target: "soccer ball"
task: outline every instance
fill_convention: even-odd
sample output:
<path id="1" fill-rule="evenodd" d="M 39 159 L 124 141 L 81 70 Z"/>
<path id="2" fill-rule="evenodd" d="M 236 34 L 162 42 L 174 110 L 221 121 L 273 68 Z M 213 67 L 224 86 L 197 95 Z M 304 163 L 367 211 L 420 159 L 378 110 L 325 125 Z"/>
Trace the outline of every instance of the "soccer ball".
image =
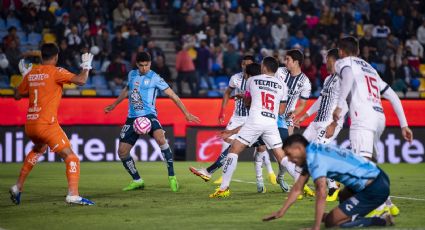
<path id="1" fill-rule="evenodd" d="M 150 132 L 151 128 L 151 123 L 149 119 L 145 117 L 139 117 L 135 119 L 133 123 L 133 128 L 135 132 L 141 135 L 142 134 L 146 134 Z"/>

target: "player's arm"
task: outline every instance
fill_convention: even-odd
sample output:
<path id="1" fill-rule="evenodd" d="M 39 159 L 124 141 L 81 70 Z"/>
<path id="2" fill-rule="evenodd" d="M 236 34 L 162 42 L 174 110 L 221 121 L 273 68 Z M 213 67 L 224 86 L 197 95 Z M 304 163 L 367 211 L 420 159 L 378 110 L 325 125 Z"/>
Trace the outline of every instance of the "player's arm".
<path id="1" fill-rule="evenodd" d="M 181 100 L 174 92 L 171 88 L 168 88 L 163 91 L 177 106 L 182 112 L 185 116 L 186 120 L 190 122 L 200 123 L 200 119 L 192 114 L 188 112 L 188 111 L 184 105 Z"/>
<path id="2" fill-rule="evenodd" d="M 109 105 L 104 109 L 105 113 L 109 113 L 110 112 L 119 104 L 125 99 L 128 97 L 128 86 L 126 86 L 121 92 L 117 99 L 110 105 Z"/>
<path id="3" fill-rule="evenodd" d="M 403 109 L 402 104 L 399 98 L 392 88 L 387 85 L 381 92 L 381 95 L 388 100 L 389 100 L 398 118 L 404 139 L 410 142 L 413 140 L 413 134 L 409 127 L 408 126 L 407 120 Z"/>
<path id="4" fill-rule="evenodd" d="M 81 63 L 80 67 L 82 67 L 82 71 L 78 75 L 74 75 L 70 80 L 70 82 L 80 86 L 84 85 L 87 81 L 89 72 L 92 68 L 91 63 L 92 65 L 93 55 L 90 53 L 83 53 L 81 57 Z"/>
<path id="5" fill-rule="evenodd" d="M 238 133 L 242 127 L 243 126 L 240 126 L 236 128 L 231 130 L 225 130 L 221 131 L 219 135 L 218 136 L 223 139 L 226 139 L 233 135 Z"/>
<path id="6" fill-rule="evenodd" d="M 263 218 L 263 221 L 269 221 L 271 220 L 280 218 L 284 216 L 287 211 L 292 205 L 292 204 L 296 202 L 298 195 L 300 195 L 303 191 L 304 186 L 307 182 L 309 178 L 309 173 L 305 172 L 303 172 L 295 183 L 291 190 L 290 191 L 287 199 L 284 203 L 281 209 L 280 209 L 276 212 L 275 212 L 270 215 Z"/>
<path id="7" fill-rule="evenodd" d="M 229 86 L 225 91 L 223 95 L 223 97 L 220 111 L 218 119 L 218 120 L 221 125 L 224 121 L 225 116 L 224 111 L 224 110 L 227 105 L 231 95 L 231 93 L 233 90 L 233 88 Z"/>
<path id="8" fill-rule="evenodd" d="M 346 101 L 348 94 L 349 94 L 354 83 L 354 75 L 351 67 L 349 66 L 345 66 L 343 67 L 342 67 L 340 75 L 342 79 L 341 84 L 341 90 L 339 94 L 339 100 L 336 108 L 333 113 L 333 119 L 336 123 L 337 122 L 341 116 L 342 109 L 344 105 L 344 102 L 346 105 Z"/>
<path id="9" fill-rule="evenodd" d="M 283 115 L 286 109 L 287 101 L 280 101 L 279 108 L 279 115 Z"/>
<path id="10" fill-rule="evenodd" d="M 292 113 L 291 112 L 291 117 L 294 118 L 304 111 L 304 110 L 306 106 L 308 98 L 309 99 L 311 92 L 311 84 L 309 80 L 307 80 L 300 94 L 300 99 L 298 105 Z"/>
<path id="11" fill-rule="evenodd" d="M 22 81 L 19 86 L 15 89 L 14 89 L 15 91 L 14 96 L 15 100 L 20 100 L 20 99 L 29 95 L 29 86 L 28 82 L 27 77 L 24 77 Z"/>
<path id="12" fill-rule="evenodd" d="M 326 177 L 321 177 L 315 180 L 316 196 L 315 218 L 315 222 L 312 229 L 320 229 L 320 226 L 325 212 L 326 202 L 327 193 L 326 191 L 327 187 L 326 182 Z"/>
<path id="13" fill-rule="evenodd" d="M 294 125 L 298 127 L 299 127 L 301 123 L 313 114 L 317 112 L 318 111 L 320 107 L 320 103 L 322 98 L 320 95 L 319 97 L 313 104 L 305 113 L 301 113 L 301 116 L 298 118 L 294 120 Z"/>

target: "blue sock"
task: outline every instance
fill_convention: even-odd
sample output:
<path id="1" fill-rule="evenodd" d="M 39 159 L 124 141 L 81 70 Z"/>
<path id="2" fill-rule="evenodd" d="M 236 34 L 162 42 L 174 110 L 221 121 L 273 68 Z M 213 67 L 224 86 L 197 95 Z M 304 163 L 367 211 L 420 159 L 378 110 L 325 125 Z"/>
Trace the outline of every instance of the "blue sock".
<path id="1" fill-rule="evenodd" d="M 127 171 L 131 176 L 134 179 L 132 180 L 137 180 L 141 179 L 139 174 L 136 168 L 135 163 L 132 157 L 130 155 L 125 159 L 121 159 L 123 165 Z"/>
<path id="2" fill-rule="evenodd" d="M 356 220 L 347 222 L 340 225 L 339 227 L 344 228 L 365 227 L 372 226 L 386 226 L 386 220 L 378 217 L 364 218 L 366 217 L 358 217 Z"/>
<path id="3" fill-rule="evenodd" d="M 212 165 L 207 168 L 207 172 L 211 174 L 215 172 L 218 169 L 222 167 L 226 158 L 228 154 L 228 152 L 230 148 L 230 145 L 226 150 L 221 153 L 217 159 Z"/>
<path id="4" fill-rule="evenodd" d="M 168 144 L 164 144 L 166 145 L 160 146 L 161 151 L 163 155 L 167 165 L 168 175 L 169 176 L 173 176 L 175 175 L 174 171 L 173 162 L 173 155 L 170 148 Z"/>

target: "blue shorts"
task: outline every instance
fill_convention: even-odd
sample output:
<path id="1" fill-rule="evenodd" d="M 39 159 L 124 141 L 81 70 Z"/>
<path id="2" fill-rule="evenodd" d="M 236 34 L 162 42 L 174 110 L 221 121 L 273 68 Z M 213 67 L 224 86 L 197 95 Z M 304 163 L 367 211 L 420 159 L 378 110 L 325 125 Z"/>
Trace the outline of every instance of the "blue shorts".
<path id="1" fill-rule="evenodd" d="M 284 128 L 278 128 L 279 130 L 279 132 L 282 142 L 288 137 L 288 129 Z M 261 137 L 250 147 L 256 147 L 260 146 L 265 145 L 265 144 Z"/>
<path id="2" fill-rule="evenodd" d="M 126 122 L 121 131 L 120 136 L 120 142 L 129 143 L 127 144 L 134 145 L 139 137 L 139 134 L 136 133 L 133 128 L 133 123 L 136 118 L 127 118 Z M 151 123 L 151 129 L 149 133 L 148 133 L 152 138 L 154 130 L 163 129 L 160 123 L 155 115 L 149 114 L 144 116 L 142 116 L 149 119 Z"/>
<path id="3" fill-rule="evenodd" d="M 361 191 L 356 193 L 338 206 L 347 216 L 355 216 L 357 215 L 363 217 L 380 206 L 388 199 L 390 192 L 390 183 L 387 174 L 383 171 L 381 169 L 379 174 L 375 180 Z"/>

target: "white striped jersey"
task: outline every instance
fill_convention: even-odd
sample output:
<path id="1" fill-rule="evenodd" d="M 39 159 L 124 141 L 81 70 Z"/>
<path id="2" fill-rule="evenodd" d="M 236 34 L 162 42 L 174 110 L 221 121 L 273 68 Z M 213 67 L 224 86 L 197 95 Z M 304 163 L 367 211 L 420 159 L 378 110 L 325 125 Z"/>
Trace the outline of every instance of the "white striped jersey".
<path id="1" fill-rule="evenodd" d="M 325 80 L 318 100 L 320 100 L 320 105 L 317 112 L 314 122 L 328 122 L 333 120 L 332 114 L 336 107 L 337 107 L 340 90 L 340 78 L 336 73 L 331 75 L 327 76 Z M 342 117 L 338 122 L 341 126 L 343 122 L 343 115 Z"/>
<path id="2" fill-rule="evenodd" d="M 244 72 L 242 72 L 234 74 L 230 79 L 229 84 L 229 88 L 233 89 L 235 94 L 241 94 L 245 93 L 246 89 L 246 85 L 247 79 L 244 78 L 243 73 Z M 242 98 L 238 98 L 240 99 L 235 99 L 235 106 L 233 114 L 233 116 L 240 116 L 244 117 L 249 115 L 249 111 L 245 106 Z"/>

